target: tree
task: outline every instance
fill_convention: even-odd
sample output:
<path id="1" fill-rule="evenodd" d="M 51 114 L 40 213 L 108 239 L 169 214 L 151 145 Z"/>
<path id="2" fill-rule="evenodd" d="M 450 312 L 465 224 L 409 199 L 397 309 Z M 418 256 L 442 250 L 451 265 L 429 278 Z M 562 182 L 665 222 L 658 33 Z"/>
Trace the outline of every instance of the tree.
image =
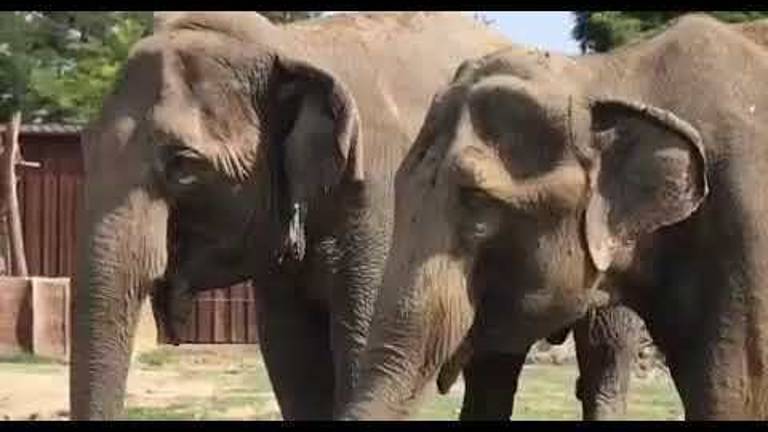
<path id="1" fill-rule="evenodd" d="M 4 251 L 4 259 L 5 271 L 12 275 L 24 277 L 28 276 L 28 270 L 25 252 L 18 196 L 16 166 L 22 164 L 18 138 L 21 122 L 21 111 L 16 111 L 8 123 L 2 141 L 2 153 L 0 153 L 0 195 L 0 219 L 3 225 L 4 241 L 10 246 Z"/>
<path id="2" fill-rule="evenodd" d="M 323 12 L 315 11 L 260 11 L 260 13 L 274 23 L 280 24 L 292 22 L 307 19 L 317 18 L 323 15 Z"/>
<path id="3" fill-rule="evenodd" d="M 1 12 L 0 17 L 0 121 L 6 121 L 18 112 L 25 112 L 36 104 L 35 95 L 30 90 L 30 75 L 33 69 L 40 67 L 50 61 L 54 51 L 48 46 L 44 28 L 40 24 L 39 17 L 33 13 L 11 12 Z"/>
<path id="4" fill-rule="evenodd" d="M 83 123 L 91 119 L 100 110 L 102 99 L 111 89 L 124 62 L 127 58 L 133 45 L 148 32 L 148 23 L 136 17 L 120 17 L 113 20 L 112 25 L 106 28 L 84 29 L 72 33 L 76 39 L 61 50 L 58 58 L 44 67 L 34 69 L 30 76 L 32 88 L 41 104 L 37 112 L 40 117 L 72 123 Z"/>
<path id="5" fill-rule="evenodd" d="M 603 11 L 599 12 L 575 12 L 575 24 L 571 34 L 579 43 L 583 53 L 592 52 L 603 52 L 641 37 L 646 37 L 661 31 L 671 20 L 689 11 Z M 768 11 L 711 11 L 710 14 L 723 21 L 733 23 L 768 18 Z"/>

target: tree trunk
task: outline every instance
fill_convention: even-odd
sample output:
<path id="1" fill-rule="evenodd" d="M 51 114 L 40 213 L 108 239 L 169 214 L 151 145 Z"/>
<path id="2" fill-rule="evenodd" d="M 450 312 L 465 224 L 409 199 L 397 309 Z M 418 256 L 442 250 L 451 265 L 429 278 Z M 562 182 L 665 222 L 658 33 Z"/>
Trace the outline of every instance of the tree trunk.
<path id="1" fill-rule="evenodd" d="M 24 247 L 20 213 L 17 192 L 17 182 L 15 170 L 15 166 L 21 159 L 18 139 L 21 123 L 21 111 L 15 111 L 5 130 L 4 145 L 4 150 L 1 156 L 2 162 L 2 171 L 3 197 L 8 210 L 7 217 L 9 228 L 9 240 L 11 247 L 11 260 L 10 267 L 12 275 L 24 277 L 28 275 L 27 264 Z"/>

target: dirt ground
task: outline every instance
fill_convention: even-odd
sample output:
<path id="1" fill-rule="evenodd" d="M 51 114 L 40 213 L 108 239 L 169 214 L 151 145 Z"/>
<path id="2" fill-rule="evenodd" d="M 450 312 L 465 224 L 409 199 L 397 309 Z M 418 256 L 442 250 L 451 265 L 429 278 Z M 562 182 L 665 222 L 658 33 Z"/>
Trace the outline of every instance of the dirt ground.
<path id="1" fill-rule="evenodd" d="M 256 345 L 189 345 L 178 347 L 165 346 L 137 355 L 128 378 L 125 418 L 148 420 L 277 420 L 281 418 Z M 0 418 L 14 420 L 68 420 L 68 365 L 27 356 L 0 358 Z M 580 409 L 573 390 L 577 372 L 575 364 L 567 362 L 563 364 L 549 363 L 529 364 L 524 367 L 512 419 L 580 419 Z M 628 419 L 679 419 L 681 415 L 680 403 L 668 377 L 661 370 L 634 376 L 631 386 Z M 463 385 L 460 380 L 446 396 L 429 396 L 415 419 L 451 420 L 457 418 L 463 392 Z"/>

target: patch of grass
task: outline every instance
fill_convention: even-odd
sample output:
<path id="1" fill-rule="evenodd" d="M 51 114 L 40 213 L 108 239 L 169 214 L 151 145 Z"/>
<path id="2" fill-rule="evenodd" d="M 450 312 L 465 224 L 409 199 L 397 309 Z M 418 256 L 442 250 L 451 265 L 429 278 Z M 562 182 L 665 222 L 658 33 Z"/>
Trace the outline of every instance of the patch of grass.
<path id="1" fill-rule="evenodd" d="M 190 394 L 167 401 L 167 406 L 149 405 L 128 406 L 125 416 L 129 419 L 169 420 L 182 419 L 214 420 L 219 419 L 277 419 L 280 415 L 274 412 L 274 397 L 268 377 L 258 355 L 217 367 L 183 360 L 185 354 L 161 348 L 142 355 L 139 361 L 154 368 L 170 365 L 174 366 L 165 370 L 183 382 L 211 381 L 216 383 L 213 395 L 203 396 Z M 516 398 L 512 420 L 581 420 L 581 405 L 575 395 L 575 383 L 578 371 L 575 365 L 548 365 L 528 364 L 523 369 Z M 633 377 L 630 386 L 627 419 L 635 420 L 658 419 L 679 419 L 682 413 L 682 407 L 670 377 L 659 374 L 645 379 Z M 416 420 L 457 420 L 464 393 L 457 391 L 447 395 L 429 394 L 415 415 Z"/>
<path id="2" fill-rule="evenodd" d="M 457 420 L 461 409 L 462 396 L 453 394 L 445 395 L 441 395 L 435 392 L 433 395 L 427 396 L 425 403 L 419 411 L 414 415 L 414 420 Z"/>
<path id="3" fill-rule="evenodd" d="M 243 407 L 251 407 L 259 405 L 269 401 L 274 398 L 272 394 L 252 394 L 248 395 L 226 395 L 223 397 L 217 397 L 211 400 L 209 404 L 209 409 L 216 411 L 226 411 L 227 409 Z"/>
<path id="4" fill-rule="evenodd" d="M 222 420 L 231 418 L 230 411 L 240 409 L 244 412 L 248 412 L 252 408 L 257 412 L 259 407 L 270 402 L 273 398 L 272 394 L 257 394 L 229 396 L 226 391 L 223 395 L 215 396 L 210 398 L 204 397 L 186 397 L 178 399 L 169 405 L 161 406 L 130 406 L 126 408 L 124 418 L 128 420 Z"/>
<path id="5" fill-rule="evenodd" d="M 516 396 L 512 420 L 581 420 L 581 405 L 575 394 L 575 383 L 578 371 L 575 365 L 526 365 L 521 375 Z M 672 420 L 680 418 L 682 414 L 682 406 L 676 391 L 669 377 L 660 375 L 647 379 L 638 379 L 633 376 L 630 386 L 626 420 Z M 436 395 L 428 399 L 417 414 L 416 419 L 453 420 L 458 419 L 463 393 L 459 392 L 443 396 Z"/>
<path id="6" fill-rule="evenodd" d="M 535 365 L 525 365 L 519 383 L 512 420 L 529 420 L 541 419 L 564 420 L 577 420 L 581 418 L 581 412 L 580 403 L 575 395 L 575 384 L 578 371 L 575 366 Z"/>
<path id="7" fill-rule="evenodd" d="M 194 406 L 190 406 L 186 404 L 177 403 L 162 407 L 149 407 L 145 406 L 129 407 L 125 409 L 123 417 L 127 420 L 183 420 L 196 419 L 200 418 L 197 414 Z"/>
<path id="8" fill-rule="evenodd" d="M 672 420 L 679 419 L 683 416 L 682 404 L 670 377 L 665 375 L 643 380 L 634 379 L 630 384 L 628 407 L 628 417 L 635 419 L 659 419 Z"/>
<path id="9" fill-rule="evenodd" d="M 139 354 L 137 358 L 138 363 L 143 366 L 157 368 L 165 366 L 178 364 L 179 360 L 177 355 L 173 350 L 173 348 L 164 346 L 159 348 Z"/>
<path id="10" fill-rule="evenodd" d="M 272 392 L 273 389 L 265 368 L 261 368 L 256 371 L 246 374 L 238 379 L 238 384 L 237 388 L 247 389 L 250 392 Z"/>
<path id="11" fill-rule="evenodd" d="M 30 353 L 24 352 L 19 353 L 0 356 L 0 363 L 27 364 L 43 364 L 47 365 L 54 364 L 65 364 L 65 362 L 57 359 L 41 356 Z"/>

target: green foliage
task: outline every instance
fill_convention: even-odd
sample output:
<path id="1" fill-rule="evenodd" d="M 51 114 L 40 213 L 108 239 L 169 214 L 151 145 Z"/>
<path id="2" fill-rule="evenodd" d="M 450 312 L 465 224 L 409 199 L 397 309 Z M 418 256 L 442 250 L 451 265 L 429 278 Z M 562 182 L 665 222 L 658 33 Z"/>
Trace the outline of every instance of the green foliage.
<path id="1" fill-rule="evenodd" d="M 130 46 L 147 31 L 152 14 L 145 12 L 1 12 L 0 20 L 0 121 L 5 121 L 12 112 L 19 110 L 23 112 L 25 122 L 37 120 L 78 122 L 87 121 L 98 109 L 101 99 L 110 86 L 120 66 L 127 56 Z"/>
<path id="2" fill-rule="evenodd" d="M 59 364 L 63 362 L 55 359 L 24 352 L 14 354 L 6 355 L 0 355 L 0 364 L 14 363 L 15 364 L 39 364 L 43 365 L 54 364 Z"/>
<path id="3" fill-rule="evenodd" d="M 154 350 L 141 353 L 137 359 L 139 364 L 150 367 L 160 367 L 178 363 L 178 359 L 175 355 L 175 351 L 171 347 L 163 346 Z"/>
<path id="4" fill-rule="evenodd" d="M 671 20 L 689 11 L 601 11 L 599 12 L 575 12 L 575 25 L 572 31 L 572 35 L 580 44 L 582 52 L 604 52 L 639 38 L 649 36 L 663 29 Z M 723 21 L 733 23 L 768 18 L 768 11 L 712 11 L 708 13 Z"/>
<path id="5" fill-rule="evenodd" d="M 34 103 L 34 96 L 28 94 L 29 76 L 33 69 L 40 66 L 48 61 L 52 51 L 46 47 L 43 30 L 32 14 L 19 12 L 0 12 L 0 121 L 6 121 L 13 112 L 24 109 Z"/>
<path id="6" fill-rule="evenodd" d="M 99 111 L 103 97 L 110 91 L 116 77 L 132 46 L 146 31 L 145 25 L 135 18 L 126 18 L 115 22 L 113 27 L 104 31 L 100 38 L 95 37 L 85 38 L 67 47 L 66 56 L 59 57 L 56 63 L 44 68 L 34 69 L 30 77 L 31 86 L 44 106 L 49 110 L 45 115 L 67 122 L 80 123 L 88 121 Z"/>

